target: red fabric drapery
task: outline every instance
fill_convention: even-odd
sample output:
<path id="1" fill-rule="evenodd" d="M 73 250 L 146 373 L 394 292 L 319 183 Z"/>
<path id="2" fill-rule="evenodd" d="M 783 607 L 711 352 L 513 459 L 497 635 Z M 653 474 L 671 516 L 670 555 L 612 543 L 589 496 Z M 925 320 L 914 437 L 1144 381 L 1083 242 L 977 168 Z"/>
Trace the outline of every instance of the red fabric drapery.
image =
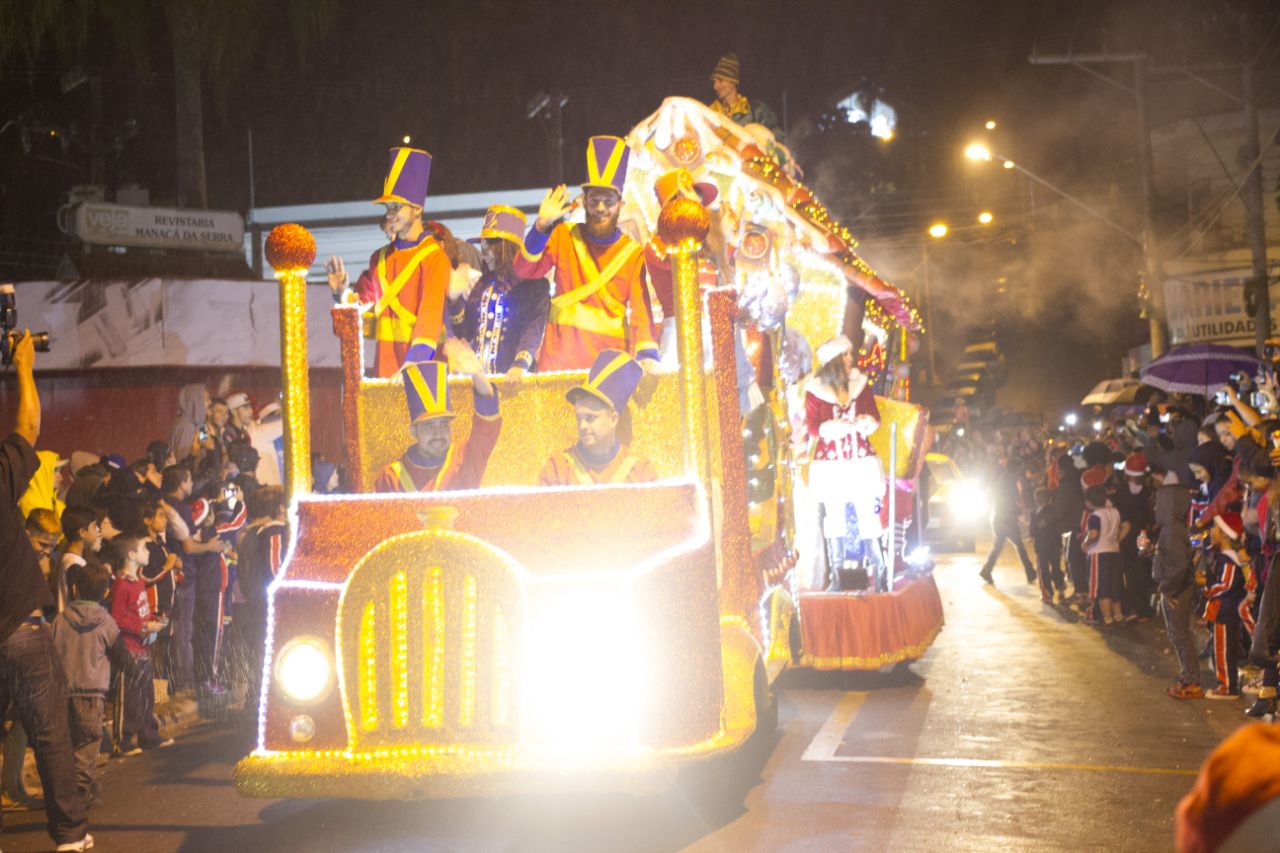
<path id="1" fill-rule="evenodd" d="M 802 666 L 820 670 L 872 670 L 901 661 L 919 659 L 930 646 L 945 622 L 940 596 L 932 574 L 913 580 L 891 593 L 863 595 L 807 593 L 800 595 L 800 610 L 803 644 Z"/>

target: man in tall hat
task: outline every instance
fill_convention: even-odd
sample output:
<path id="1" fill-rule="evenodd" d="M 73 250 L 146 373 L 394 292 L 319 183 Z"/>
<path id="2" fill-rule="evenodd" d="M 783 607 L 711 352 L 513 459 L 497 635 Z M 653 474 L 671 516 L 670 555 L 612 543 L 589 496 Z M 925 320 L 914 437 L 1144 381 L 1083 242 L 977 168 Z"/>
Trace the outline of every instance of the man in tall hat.
<path id="1" fill-rule="evenodd" d="M 540 475 L 540 485 L 561 486 L 651 482 L 657 479 L 656 471 L 648 460 L 634 455 L 618 440 L 617 429 L 620 418 L 644 371 L 628 354 L 617 350 L 605 350 L 597 355 L 585 383 L 569 390 L 565 397 L 574 408 L 579 439 L 577 444 L 550 457 Z"/>
<path id="2" fill-rule="evenodd" d="M 440 243 L 423 227 L 422 217 L 432 158 L 426 151 L 405 147 L 390 148 L 391 158 L 382 193 L 373 203 L 386 206 L 384 229 L 392 236 L 391 243 L 371 255 L 369 268 L 361 275 L 354 288 L 354 295 L 347 295 L 348 277 L 341 257 L 331 256 L 325 264 L 330 286 L 338 300 L 346 298 L 372 304 L 373 326 L 372 336 L 376 339 L 375 374 L 380 377 L 393 376 L 404 363 L 428 361 L 434 357 L 443 333 L 445 297 L 450 283 L 451 265 Z"/>
<path id="3" fill-rule="evenodd" d="M 404 388 L 410 416 L 410 426 L 415 442 L 399 459 L 386 465 L 374 484 L 376 492 L 429 492 L 477 488 L 481 483 L 488 460 L 498 439 L 501 423 L 496 389 L 489 381 L 478 358 L 463 341 L 452 337 L 444 342 L 443 351 L 453 371 L 470 375 L 473 383 L 475 412 L 470 433 L 461 445 L 454 445 L 452 433 L 454 413 L 449 399 L 448 370 L 444 362 L 407 363 L 403 370 Z"/>
<path id="4" fill-rule="evenodd" d="M 543 279 L 521 279 L 514 274 L 512 264 L 522 245 L 526 224 L 526 216 L 516 208 L 496 204 L 487 210 L 479 240 L 481 279 L 474 283 L 464 277 L 462 287 L 449 293 L 449 317 L 452 334 L 468 341 L 488 373 L 506 373 L 516 379 L 532 368 L 546 329 L 550 297 L 548 283 Z"/>
<path id="5" fill-rule="evenodd" d="M 780 143 L 784 142 L 784 133 L 773 111 L 763 101 L 748 98 L 739 91 L 740 79 L 740 61 L 735 53 L 730 52 L 720 58 L 711 74 L 711 80 L 716 99 L 709 104 L 712 110 L 729 118 L 740 125 L 760 124 L 772 132 L 776 141 Z"/>
<path id="6" fill-rule="evenodd" d="M 580 201 L 585 209 L 585 225 L 572 225 L 561 221 L 579 202 L 570 202 L 564 185 L 553 188 L 542 201 L 536 221 L 525 237 L 523 248 L 512 265 L 517 276 L 537 279 L 555 270 L 555 283 L 546 332 L 537 360 L 540 372 L 587 369 L 602 350 L 631 348 L 636 359 L 651 369 L 657 358 L 646 295 L 646 277 L 641 246 L 617 228 L 629 155 L 625 141 L 611 136 L 592 136 L 587 151 L 587 178 Z"/>
<path id="7" fill-rule="evenodd" d="M 671 263 L 668 254 L 668 248 L 660 236 L 655 234 L 645 246 L 645 264 L 647 273 L 662 316 L 659 327 L 659 356 L 664 366 L 675 367 L 675 297 Z M 674 168 L 662 174 L 655 182 L 654 189 L 660 209 L 676 198 L 685 198 L 697 201 L 707 208 L 718 197 L 718 190 L 714 183 L 696 182 L 686 168 Z M 717 265 L 708 255 L 713 251 L 712 243 L 719 240 L 719 232 L 713 227 L 698 259 L 698 278 L 700 288 L 714 287 L 718 280 Z"/>
<path id="8" fill-rule="evenodd" d="M 659 235 L 655 234 L 645 246 L 645 265 L 658 306 L 662 316 L 658 326 L 659 362 L 665 370 L 678 367 L 677 338 L 675 324 L 675 296 L 672 269 L 667 246 Z M 708 208 L 718 196 L 718 189 L 713 182 L 696 182 L 688 169 L 678 167 L 663 173 L 655 182 L 654 189 L 661 209 L 677 197 L 696 201 Z M 709 211 L 713 223 L 698 257 L 698 283 L 701 290 L 717 286 L 720 279 L 719 269 L 729 267 L 718 221 L 718 215 Z M 752 365 L 747 357 L 740 328 L 735 325 L 734 338 L 740 409 L 744 415 L 763 402 Z M 711 358 L 709 317 L 703 313 L 704 350 L 707 360 Z"/>

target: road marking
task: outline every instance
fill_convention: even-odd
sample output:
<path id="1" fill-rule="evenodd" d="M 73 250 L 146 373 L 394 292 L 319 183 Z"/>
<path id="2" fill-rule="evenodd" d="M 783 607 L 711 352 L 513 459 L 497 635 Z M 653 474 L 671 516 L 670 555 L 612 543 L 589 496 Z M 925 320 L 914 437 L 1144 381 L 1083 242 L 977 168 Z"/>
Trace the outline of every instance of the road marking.
<path id="1" fill-rule="evenodd" d="M 1072 771 L 1177 776 L 1196 776 L 1199 770 L 1189 769 L 1096 764 L 1041 762 L 994 759 L 836 755 L 846 733 L 868 695 L 866 692 L 846 692 L 801 756 L 802 761 L 918 766 L 1057 771 Z"/>
<path id="2" fill-rule="evenodd" d="M 811 757 L 808 749 L 802 759 L 850 763 L 1005 769 L 1058 770 L 1084 771 L 1088 772 L 1188 776 L 1196 776 L 1199 770 L 1188 769 L 1090 764 L 1058 763 L 986 759 L 897 757 L 881 756 L 850 756 L 836 755 Z"/>
<path id="3" fill-rule="evenodd" d="M 843 741 L 844 735 L 867 696 L 867 692 L 849 692 L 844 694 L 828 719 L 806 749 L 801 760 L 808 761 L 828 761 L 834 759 L 836 751 Z"/>

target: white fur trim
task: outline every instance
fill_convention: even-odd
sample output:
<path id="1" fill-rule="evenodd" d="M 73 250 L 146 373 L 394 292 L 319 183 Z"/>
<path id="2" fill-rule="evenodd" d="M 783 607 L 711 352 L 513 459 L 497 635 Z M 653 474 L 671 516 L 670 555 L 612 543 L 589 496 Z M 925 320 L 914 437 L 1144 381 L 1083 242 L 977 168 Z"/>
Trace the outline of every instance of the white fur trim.
<path id="1" fill-rule="evenodd" d="M 839 401 L 834 389 L 821 379 L 815 375 L 805 384 L 805 390 L 824 402 L 834 405 L 839 405 Z M 863 390 L 867 384 L 867 378 L 859 369 L 855 368 L 850 373 L 847 384 L 850 404 Z"/>

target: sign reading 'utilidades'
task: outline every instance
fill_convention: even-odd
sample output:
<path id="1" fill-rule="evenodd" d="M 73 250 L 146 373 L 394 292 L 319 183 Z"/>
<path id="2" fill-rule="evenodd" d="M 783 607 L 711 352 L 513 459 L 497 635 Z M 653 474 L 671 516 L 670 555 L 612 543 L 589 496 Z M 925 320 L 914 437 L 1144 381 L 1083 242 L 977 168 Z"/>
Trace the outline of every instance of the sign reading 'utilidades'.
<path id="1" fill-rule="evenodd" d="M 85 244 L 234 252 L 243 252 L 244 224 L 240 214 L 228 211 L 191 210 L 145 207 L 132 207 L 103 203 L 83 203 L 75 211 L 75 232 Z"/>

